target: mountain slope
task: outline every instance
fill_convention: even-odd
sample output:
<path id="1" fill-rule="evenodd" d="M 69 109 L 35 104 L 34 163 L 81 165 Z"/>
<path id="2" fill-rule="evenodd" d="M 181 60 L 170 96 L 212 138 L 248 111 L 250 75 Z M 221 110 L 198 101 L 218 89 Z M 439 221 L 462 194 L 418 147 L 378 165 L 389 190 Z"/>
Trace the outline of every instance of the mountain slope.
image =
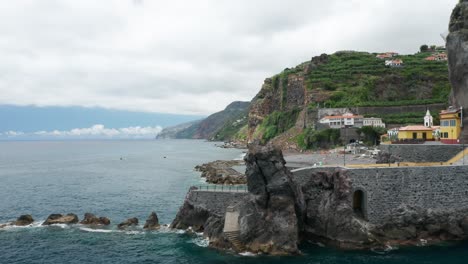
<path id="1" fill-rule="evenodd" d="M 169 138 L 185 138 L 198 139 L 221 140 L 229 140 L 234 137 L 241 127 L 246 125 L 248 110 L 250 103 L 246 102 L 237 101 L 230 104 L 222 111 L 215 113 L 200 121 L 191 124 L 182 128 L 174 133 L 169 132 L 175 128 L 166 128 L 160 133 L 164 135 L 170 135 Z"/>
<path id="2" fill-rule="evenodd" d="M 265 80 L 261 89 L 252 101 L 249 116 L 247 137 L 249 141 L 256 139 L 269 140 L 288 140 L 302 133 L 305 128 L 314 128 L 317 121 L 319 109 L 335 107 L 352 108 L 359 108 L 373 109 L 377 112 L 387 112 L 378 107 L 387 107 L 391 110 L 397 106 L 409 106 L 422 105 L 414 112 L 424 111 L 425 105 L 434 105 L 436 110 L 442 108 L 448 100 L 448 95 L 450 91 L 447 63 L 439 61 L 428 61 L 424 59 L 432 54 L 430 52 L 396 56 L 404 62 L 404 67 L 394 68 L 385 66 L 385 61 L 377 58 L 375 53 L 344 51 L 329 55 L 325 54 L 318 56 L 291 69 L 287 68 L 282 72 Z M 398 114 L 402 113 L 392 110 L 388 114 Z M 374 114 L 372 111 L 364 114 Z"/>

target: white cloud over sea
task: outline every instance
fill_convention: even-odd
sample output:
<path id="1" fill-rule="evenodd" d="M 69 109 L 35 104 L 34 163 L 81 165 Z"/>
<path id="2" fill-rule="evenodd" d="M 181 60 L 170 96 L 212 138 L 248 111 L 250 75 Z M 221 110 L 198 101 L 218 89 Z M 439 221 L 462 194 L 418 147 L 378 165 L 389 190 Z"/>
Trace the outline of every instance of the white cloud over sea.
<path id="1" fill-rule="evenodd" d="M 69 130 L 38 131 L 30 133 L 26 133 L 19 131 L 7 131 L 0 134 L 0 138 L 15 139 L 45 139 L 49 138 L 54 139 L 151 139 L 160 133 L 162 129 L 160 126 L 152 127 L 142 127 L 138 126 L 121 128 L 107 128 L 101 124 L 97 124 L 87 128 L 76 128 Z"/>
<path id="2" fill-rule="evenodd" d="M 193 1 L 131 0 L 23 0 L 0 2 L 0 104 L 48 106 L 82 106 L 135 111 L 206 115 L 222 109 L 233 100 L 250 100 L 259 90 L 265 78 L 320 54 L 344 50 L 416 52 L 421 44 L 443 44 L 439 34 L 446 31 L 451 10 L 459 0 L 289 0 L 240 0 L 236 1 L 206 0 Z"/>

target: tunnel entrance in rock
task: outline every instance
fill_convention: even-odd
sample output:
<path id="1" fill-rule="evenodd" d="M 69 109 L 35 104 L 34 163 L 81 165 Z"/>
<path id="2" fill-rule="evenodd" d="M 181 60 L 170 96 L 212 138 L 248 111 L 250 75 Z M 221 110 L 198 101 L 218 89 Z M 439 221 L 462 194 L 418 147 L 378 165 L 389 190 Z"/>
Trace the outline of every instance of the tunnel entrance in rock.
<path id="1" fill-rule="evenodd" d="M 353 210 L 354 212 L 357 216 L 365 219 L 365 197 L 365 193 L 361 190 L 356 190 L 353 195 Z"/>

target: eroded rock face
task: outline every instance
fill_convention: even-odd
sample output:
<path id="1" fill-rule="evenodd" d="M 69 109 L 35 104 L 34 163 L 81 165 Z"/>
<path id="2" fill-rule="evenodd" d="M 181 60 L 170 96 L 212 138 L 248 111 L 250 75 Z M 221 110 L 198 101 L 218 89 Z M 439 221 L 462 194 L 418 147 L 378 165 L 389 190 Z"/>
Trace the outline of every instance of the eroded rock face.
<path id="1" fill-rule="evenodd" d="M 152 230 L 156 230 L 160 228 L 159 220 L 157 214 L 154 212 L 152 212 L 145 222 L 144 229 Z"/>
<path id="2" fill-rule="evenodd" d="M 106 217 L 98 217 L 91 213 L 85 213 L 84 218 L 80 223 L 80 224 L 89 225 L 109 225 L 110 223 L 110 219 Z"/>
<path id="3" fill-rule="evenodd" d="M 299 235 L 302 225 L 303 214 L 305 208 L 301 190 L 293 183 L 290 171 L 286 169 L 281 150 L 275 148 L 271 145 L 264 146 L 258 145 L 251 145 L 245 159 L 247 167 L 246 173 L 248 185 L 249 195 L 244 203 L 239 205 L 240 211 L 239 219 L 240 233 L 240 240 L 248 251 L 265 253 L 275 255 L 281 255 L 298 254 Z"/>
<path id="4" fill-rule="evenodd" d="M 464 108 L 465 117 L 464 121 L 468 121 L 467 109 L 468 109 L 468 0 L 462 0 L 454 9 L 450 18 L 449 29 L 450 33 L 447 37 L 446 48 L 447 48 L 449 71 L 449 76 L 452 87 L 452 91 L 450 97 L 450 103 L 454 106 Z M 464 126 L 463 135 L 464 139 L 468 139 L 468 130 L 467 126 Z"/>
<path id="5" fill-rule="evenodd" d="M 364 247 L 372 242 L 372 238 L 369 232 L 369 227 L 367 223 L 353 212 L 351 199 L 352 187 L 351 182 L 345 171 L 339 169 L 333 172 L 324 171 L 311 173 L 309 182 L 302 186 L 303 193 L 306 204 L 305 234 L 308 239 L 323 242 L 327 242 L 342 248 L 360 248 Z"/>
<path id="6" fill-rule="evenodd" d="M 134 217 L 135 218 L 130 218 L 119 224 L 117 225 L 118 229 L 123 229 L 134 226 L 138 225 L 138 219 Z"/>
<path id="7" fill-rule="evenodd" d="M 79 222 L 77 215 L 71 213 L 66 215 L 65 216 L 61 214 L 53 214 L 49 215 L 45 222 L 41 224 L 43 225 L 62 224 L 75 224 Z"/>

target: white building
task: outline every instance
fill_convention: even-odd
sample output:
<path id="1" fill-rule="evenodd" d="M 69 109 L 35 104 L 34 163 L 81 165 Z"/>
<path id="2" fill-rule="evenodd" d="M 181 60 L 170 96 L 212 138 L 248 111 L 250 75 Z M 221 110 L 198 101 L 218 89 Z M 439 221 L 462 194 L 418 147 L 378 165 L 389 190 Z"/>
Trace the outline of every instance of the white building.
<path id="1" fill-rule="evenodd" d="M 363 126 L 381 127 L 385 127 L 385 122 L 384 124 L 381 118 L 369 117 L 371 118 L 364 118 L 363 121 Z"/>
<path id="2" fill-rule="evenodd" d="M 326 116 L 319 120 L 319 123 L 329 125 L 330 128 L 341 128 L 345 126 L 348 127 L 362 127 L 363 125 L 363 116 L 357 115 L 355 115 L 351 113 L 346 113 L 342 115 L 332 116 Z"/>

